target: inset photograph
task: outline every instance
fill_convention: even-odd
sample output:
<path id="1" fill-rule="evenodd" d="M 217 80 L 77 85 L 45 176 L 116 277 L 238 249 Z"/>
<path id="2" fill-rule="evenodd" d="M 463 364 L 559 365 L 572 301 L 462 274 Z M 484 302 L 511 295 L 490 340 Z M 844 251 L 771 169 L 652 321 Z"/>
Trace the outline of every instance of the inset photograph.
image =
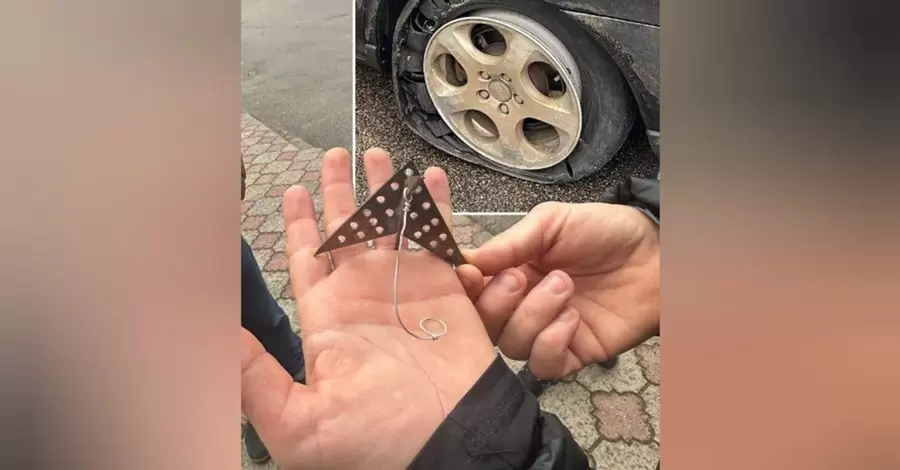
<path id="1" fill-rule="evenodd" d="M 655 177 L 659 170 L 659 0 L 578 3 L 556 0 L 446 2 L 442 0 L 409 1 L 400 9 L 393 3 L 386 9 L 386 0 L 356 0 L 356 159 L 372 146 L 386 149 L 397 163 L 414 162 L 417 167 L 440 166 L 449 173 L 455 212 L 525 212 L 543 201 L 594 202 L 606 190 L 630 177 Z M 358 183 L 359 197 L 364 200 L 367 189 Z M 358 182 L 364 165 L 357 164 Z"/>

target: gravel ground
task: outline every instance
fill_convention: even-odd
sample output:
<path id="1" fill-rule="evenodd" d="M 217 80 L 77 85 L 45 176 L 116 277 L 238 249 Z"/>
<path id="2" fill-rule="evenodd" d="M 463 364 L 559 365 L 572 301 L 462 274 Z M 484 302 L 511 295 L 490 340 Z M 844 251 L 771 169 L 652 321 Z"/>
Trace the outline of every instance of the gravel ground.
<path id="1" fill-rule="evenodd" d="M 615 159 L 597 174 L 575 183 L 560 185 L 545 185 L 522 181 L 466 162 L 438 151 L 417 136 L 401 122 L 393 92 L 390 76 L 358 65 L 356 79 L 356 146 L 358 159 L 357 172 L 357 190 L 360 198 L 364 199 L 368 192 L 360 159 L 364 150 L 378 145 L 391 153 L 397 163 L 413 160 L 421 171 L 430 166 L 440 166 L 447 171 L 451 185 L 454 212 L 526 212 L 535 205 L 545 201 L 586 202 L 596 201 L 601 193 L 630 176 L 644 176 L 655 175 L 659 167 L 659 161 L 637 128 L 632 134 Z"/>

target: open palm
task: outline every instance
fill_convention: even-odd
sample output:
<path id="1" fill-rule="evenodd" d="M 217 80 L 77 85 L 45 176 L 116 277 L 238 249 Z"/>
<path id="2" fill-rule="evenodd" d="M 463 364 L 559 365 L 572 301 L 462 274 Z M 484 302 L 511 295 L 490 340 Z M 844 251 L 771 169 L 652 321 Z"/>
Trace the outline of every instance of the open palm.
<path id="1" fill-rule="evenodd" d="M 398 300 L 401 319 L 414 329 L 422 318 L 433 317 L 445 321 L 449 332 L 436 341 L 413 339 L 398 323 L 393 309 L 393 274 L 396 252 L 389 249 L 392 239 L 378 240 L 374 251 L 361 244 L 333 252 L 334 271 L 325 256 L 312 256 L 321 243 L 310 194 L 300 186 L 286 192 L 284 206 L 291 280 L 297 303 L 307 369 L 307 385 L 293 383 L 290 377 L 247 331 L 243 331 L 242 407 L 276 461 L 283 468 L 351 469 L 356 468 L 405 468 L 444 419 L 492 362 L 496 355 L 483 324 L 452 267 L 428 253 L 401 252 Z M 327 152 L 321 175 L 326 232 L 332 233 L 356 209 L 351 182 L 350 157 L 344 149 Z M 425 172 L 425 181 L 446 222 L 450 223 L 449 188 L 445 174 L 438 169 Z M 392 173 L 390 161 L 385 152 L 370 152 L 365 159 L 370 186 L 379 187 Z"/>

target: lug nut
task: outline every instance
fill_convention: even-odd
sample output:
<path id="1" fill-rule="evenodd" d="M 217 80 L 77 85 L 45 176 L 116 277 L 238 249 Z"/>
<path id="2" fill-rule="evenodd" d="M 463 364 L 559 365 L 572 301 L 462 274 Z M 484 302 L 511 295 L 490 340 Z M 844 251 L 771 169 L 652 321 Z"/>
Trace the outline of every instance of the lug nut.
<path id="1" fill-rule="evenodd" d="M 523 104 L 523 100 L 522 99 L 518 94 L 514 94 L 513 98 L 516 103 L 519 104 Z"/>
<path id="2" fill-rule="evenodd" d="M 488 99 L 489 97 L 490 96 L 488 91 L 484 90 L 479 90 L 478 92 L 478 96 L 483 99 Z"/>
<path id="3" fill-rule="evenodd" d="M 507 105 L 505 103 L 501 103 L 499 107 L 500 112 L 504 114 L 508 114 L 509 110 Z"/>
<path id="4" fill-rule="evenodd" d="M 480 71 L 479 74 L 480 78 L 487 80 L 490 78 L 490 75 L 483 71 Z"/>
<path id="5" fill-rule="evenodd" d="M 503 73 L 502 75 L 501 73 L 501 78 L 503 81 L 510 82 L 510 78 L 507 74 Z"/>

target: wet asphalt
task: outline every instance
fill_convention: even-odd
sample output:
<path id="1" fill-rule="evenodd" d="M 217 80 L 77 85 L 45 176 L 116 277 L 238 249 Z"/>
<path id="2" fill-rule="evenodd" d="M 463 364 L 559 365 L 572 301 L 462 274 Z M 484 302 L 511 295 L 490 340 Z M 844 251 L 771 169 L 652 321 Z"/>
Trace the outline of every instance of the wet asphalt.
<path id="1" fill-rule="evenodd" d="M 371 147 L 381 147 L 391 153 L 396 167 L 412 159 L 421 171 L 430 166 L 441 166 L 448 174 L 451 186 L 454 212 L 526 212 L 537 204 L 547 201 L 578 202 L 594 202 L 606 190 L 630 176 L 644 177 L 657 174 L 660 160 L 654 154 L 637 126 L 617 156 L 598 173 L 575 183 L 560 185 L 546 185 L 522 181 L 450 156 L 432 147 L 413 133 L 400 119 L 389 76 L 357 64 L 356 83 L 356 117 L 357 189 L 359 200 L 364 200 L 368 192 L 361 162 L 362 152 Z"/>

